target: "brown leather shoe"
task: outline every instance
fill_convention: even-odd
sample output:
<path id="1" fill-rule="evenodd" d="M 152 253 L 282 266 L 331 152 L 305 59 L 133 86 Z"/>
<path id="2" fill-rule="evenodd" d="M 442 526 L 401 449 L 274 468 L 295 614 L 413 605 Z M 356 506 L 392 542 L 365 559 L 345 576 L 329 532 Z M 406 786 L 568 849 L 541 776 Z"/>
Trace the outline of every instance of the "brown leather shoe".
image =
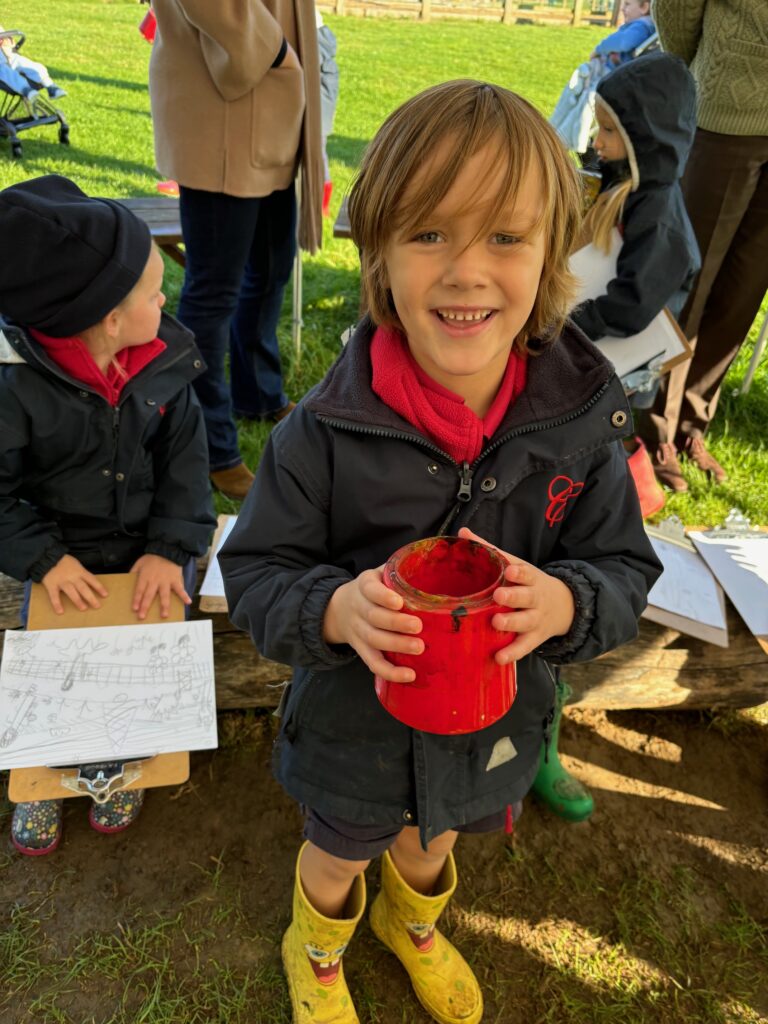
<path id="1" fill-rule="evenodd" d="M 267 420 L 276 423 L 281 421 L 286 417 L 296 408 L 296 403 L 289 400 L 285 406 L 279 410 L 265 417 Z"/>
<path id="2" fill-rule="evenodd" d="M 245 498 L 254 479 L 254 475 L 242 461 L 238 465 L 225 469 L 210 472 L 210 479 L 214 487 L 224 496 L 233 500 L 241 500 Z"/>
<path id="3" fill-rule="evenodd" d="M 702 437 L 689 437 L 685 445 L 685 454 L 698 468 L 713 478 L 716 484 L 720 484 L 728 480 L 728 474 L 707 449 Z"/>
<path id="4" fill-rule="evenodd" d="M 659 482 L 678 493 L 682 493 L 688 491 L 688 484 L 683 475 L 677 456 L 676 448 L 672 443 L 661 442 L 653 458 L 653 468 Z"/>

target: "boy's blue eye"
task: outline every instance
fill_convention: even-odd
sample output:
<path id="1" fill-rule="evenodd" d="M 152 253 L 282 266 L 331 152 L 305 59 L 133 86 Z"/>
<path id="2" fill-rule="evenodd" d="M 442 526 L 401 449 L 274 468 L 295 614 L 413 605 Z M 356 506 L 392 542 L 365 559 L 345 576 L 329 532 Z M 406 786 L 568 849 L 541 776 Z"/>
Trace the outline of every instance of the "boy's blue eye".
<path id="1" fill-rule="evenodd" d="M 498 232 L 493 235 L 493 239 L 497 244 L 504 245 L 514 245 L 519 243 L 522 241 L 521 237 L 501 232 Z"/>
<path id="2" fill-rule="evenodd" d="M 440 236 L 438 232 L 434 231 L 426 231 L 415 236 L 415 241 L 420 242 L 432 243 L 440 240 Z"/>

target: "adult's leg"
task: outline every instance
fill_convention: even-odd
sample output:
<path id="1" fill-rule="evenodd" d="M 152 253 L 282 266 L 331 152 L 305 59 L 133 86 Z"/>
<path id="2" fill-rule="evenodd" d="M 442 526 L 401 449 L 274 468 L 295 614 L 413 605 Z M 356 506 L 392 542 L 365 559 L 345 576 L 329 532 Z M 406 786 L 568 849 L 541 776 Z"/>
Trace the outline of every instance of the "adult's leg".
<path id="1" fill-rule="evenodd" d="M 768 138 L 761 138 L 747 164 L 749 175 L 747 187 L 751 192 L 748 204 L 701 313 L 695 350 L 688 372 L 679 414 L 678 435 L 679 440 L 702 437 L 716 413 L 722 382 L 746 337 L 768 288 Z"/>
<path id="2" fill-rule="evenodd" d="M 180 217 L 186 252 L 185 277 L 177 314 L 180 321 L 193 332 L 207 365 L 207 371 L 193 383 L 202 407 L 207 431 L 210 467 L 212 471 L 224 470 L 242 463 L 225 369 L 225 358 L 229 349 L 230 325 L 237 306 L 245 266 L 248 260 L 257 223 L 260 198 L 241 198 L 180 186 Z"/>
<path id="3" fill-rule="evenodd" d="M 296 200 L 292 184 L 288 189 L 276 191 L 261 200 L 259 214 L 245 271 L 236 312 L 232 324 L 230 342 L 231 371 L 230 382 L 233 405 L 236 413 L 253 418 L 266 417 L 283 409 L 288 401 L 283 389 L 282 371 L 277 332 L 284 292 L 292 271 L 295 252 Z"/>
<path id="4" fill-rule="evenodd" d="M 709 299 L 750 201 L 756 184 L 754 171 L 748 165 L 755 138 L 727 136 L 698 129 L 686 169 L 683 185 L 687 207 L 701 253 L 702 268 L 680 319 L 681 326 L 695 350 L 698 344 L 697 334 Z M 640 418 L 640 434 L 653 453 L 660 444 L 674 441 L 679 434 L 678 428 L 687 382 L 695 380 L 690 361 L 676 366 L 662 382 L 655 401 L 648 413 Z"/>

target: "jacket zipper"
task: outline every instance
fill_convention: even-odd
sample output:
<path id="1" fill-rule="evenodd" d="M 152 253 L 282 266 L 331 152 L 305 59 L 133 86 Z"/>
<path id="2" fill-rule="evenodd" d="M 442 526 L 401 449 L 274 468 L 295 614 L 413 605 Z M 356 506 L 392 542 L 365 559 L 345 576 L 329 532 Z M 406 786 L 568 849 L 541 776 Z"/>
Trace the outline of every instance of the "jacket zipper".
<path id="1" fill-rule="evenodd" d="M 486 456 L 514 437 L 565 424 L 579 417 L 595 404 L 609 387 L 612 378 L 609 378 L 597 392 L 585 403 L 575 411 L 552 420 L 522 426 L 509 431 L 484 449 L 471 465 L 466 460 L 459 464 L 450 456 L 431 443 L 408 433 L 380 428 L 364 427 L 318 413 L 318 418 L 332 427 L 372 436 L 404 440 L 436 453 L 443 459 L 457 467 L 459 478 L 459 486 L 456 496 L 456 502 L 441 525 L 437 536 L 443 536 L 447 531 L 463 506 L 472 500 L 472 482 L 475 470 Z"/>

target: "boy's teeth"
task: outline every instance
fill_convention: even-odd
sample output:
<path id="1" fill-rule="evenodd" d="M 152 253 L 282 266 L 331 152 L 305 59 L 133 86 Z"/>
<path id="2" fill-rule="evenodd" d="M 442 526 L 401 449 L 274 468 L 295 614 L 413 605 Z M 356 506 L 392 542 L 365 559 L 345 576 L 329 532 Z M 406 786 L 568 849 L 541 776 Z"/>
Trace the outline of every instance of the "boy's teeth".
<path id="1" fill-rule="evenodd" d="M 441 318 L 449 320 L 462 321 L 479 321 L 487 318 L 490 314 L 491 310 L 483 310 L 471 312 L 463 312 L 438 309 L 437 311 Z"/>

